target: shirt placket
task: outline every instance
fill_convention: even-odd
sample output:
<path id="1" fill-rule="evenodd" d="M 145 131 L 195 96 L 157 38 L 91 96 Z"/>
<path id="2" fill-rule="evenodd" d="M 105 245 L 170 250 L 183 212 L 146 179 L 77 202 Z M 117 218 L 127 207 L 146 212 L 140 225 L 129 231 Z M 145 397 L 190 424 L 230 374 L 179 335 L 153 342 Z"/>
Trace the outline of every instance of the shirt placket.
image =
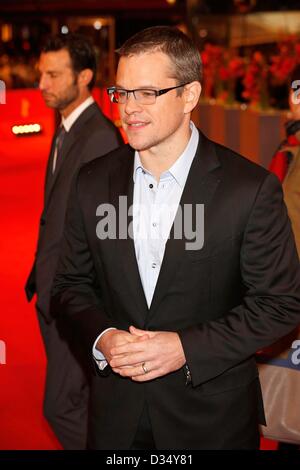
<path id="1" fill-rule="evenodd" d="M 159 238 L 159 213 L 158 208 L 159 192 L 160 190 L 159 185 L 151 175 L 146 175 L 149 182 L 148 187 L 148 198 L 147 198 L 149 205 L 149 224 L 148 231 L 149 237 L 148 241 L 149 251 L 149 259 L 147 267 L 148 275 L 151 297 L 152 298 L 156 285 L 160 269 L 161 261 L 159 257 L 159 248 L 161 242 Z"/>

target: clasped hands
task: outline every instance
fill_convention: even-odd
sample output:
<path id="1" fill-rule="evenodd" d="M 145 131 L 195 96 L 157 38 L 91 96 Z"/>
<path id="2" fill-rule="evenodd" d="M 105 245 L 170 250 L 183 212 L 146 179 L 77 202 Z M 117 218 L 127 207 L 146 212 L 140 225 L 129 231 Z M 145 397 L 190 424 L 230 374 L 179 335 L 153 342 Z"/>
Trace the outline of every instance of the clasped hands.
<path id="1" fill-rule="evenodd" d="M 129 332 L 115 329 L 107 331 L 100 339 L 96 347 L 102 352 L 113 371 L 123 377 L 127 377 L 137 382 L 142 382 L 151 380 L 177 370 L 181 368 L 186 362 L 185 356 L 179 335 L 174 332 L 167 332 L 159 331 L 157 332 L 142 330 L 130 325 Z"/>

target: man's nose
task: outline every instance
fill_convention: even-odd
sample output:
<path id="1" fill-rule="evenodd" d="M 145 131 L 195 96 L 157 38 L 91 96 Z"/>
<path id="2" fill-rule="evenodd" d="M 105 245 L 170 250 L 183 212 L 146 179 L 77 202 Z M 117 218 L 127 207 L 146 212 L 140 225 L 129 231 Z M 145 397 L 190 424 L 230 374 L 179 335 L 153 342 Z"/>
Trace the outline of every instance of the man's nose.
<path id="1" fill-rule="evenodd" d="M 45 75 L 42 74 L 40 77 L 39 82 L 39 89 L 42 90 L 42 91 L 47 89 L 48 85 L 48 81 Z"/>
<path id="2" fill-rule="evenodd" d="M 125 111 L 127 114 L 131 114 L 135 112 L 140 111 L 142 108 L 138 101 L 136 99 L 133 92 L 129 92 L 131 93 L 128 93 L 126 102 L 125 103 Z"/>

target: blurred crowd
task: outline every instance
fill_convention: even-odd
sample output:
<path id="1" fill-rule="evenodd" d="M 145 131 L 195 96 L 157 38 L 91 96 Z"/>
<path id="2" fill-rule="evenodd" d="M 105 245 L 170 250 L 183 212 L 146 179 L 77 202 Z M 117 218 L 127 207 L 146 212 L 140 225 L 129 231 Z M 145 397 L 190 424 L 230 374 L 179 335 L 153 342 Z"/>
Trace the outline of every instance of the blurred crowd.
<path id="1" fill-rule="evenodd" d="M 11 57 L 7 54 L 3 54 L 0 58 L 0 79 L 4 81 L 7 89 L 14 88 L 33 88 L 37 86 L 38 80 L 38 76 L 37 71 L 35 66 L 36 62 L 36 57 L 25 58 L 21 56 L 17 56 Z"/>

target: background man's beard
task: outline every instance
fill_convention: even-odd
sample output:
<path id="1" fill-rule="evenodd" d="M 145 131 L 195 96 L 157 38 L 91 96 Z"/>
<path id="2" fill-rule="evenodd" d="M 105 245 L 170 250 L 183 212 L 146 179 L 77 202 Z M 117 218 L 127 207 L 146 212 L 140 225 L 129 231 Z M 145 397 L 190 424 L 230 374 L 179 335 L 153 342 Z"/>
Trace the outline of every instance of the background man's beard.
<path id="1" fill-rule="evenodd" d="M 74 86 L 72 92 L 69 91 L 68 95 L 62 98 L 58 99 L 55 108 L 58 109 L 60 111 L 64 110 L 64 109 L 77 99 L 79 95 L 79 90 L 77 86 Z"/>

